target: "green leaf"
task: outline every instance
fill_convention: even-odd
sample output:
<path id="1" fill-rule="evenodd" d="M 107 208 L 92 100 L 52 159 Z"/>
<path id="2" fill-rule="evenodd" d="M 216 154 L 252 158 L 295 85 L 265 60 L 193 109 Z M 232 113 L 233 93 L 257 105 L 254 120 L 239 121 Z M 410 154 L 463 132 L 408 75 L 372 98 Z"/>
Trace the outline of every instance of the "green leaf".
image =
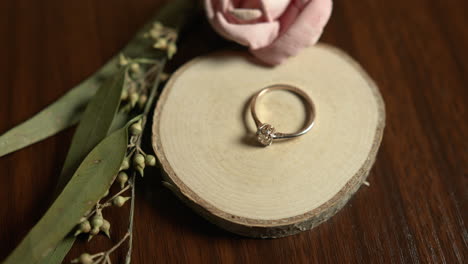
<path id="1" fill-rule="evenodd" d="M 110 127 L 109 133 L 113 132 L 125 126 L 129 119 L 134 117 L 136 115 L 123 111 L 119 111 L 114 117 L 114 118 Z"/>
<path id="2" fill-rule="evenodd" d="M 64 96 L 40 112 L 30 119 L 8 131 L 4 134 L 0 136 L 0 157 L 12 152 L 40 141 L 61 131 L 77 123 L 89 100 L 95 93 L 103 78 L 107 78 L 110 74 L 116 72 L 112 68 L 111 63 L 107 63 L 101 70 L 64 95 Z"/>
<path id="3" fill-rule="evenodd" d="M 99 89 L 88 105 L 85 111 L 72 140 L 61 174 L 58 181 L 57 189 L 61 190 L 66 184 L 80 163 L 84 158 L 101 140 L 107 136 L 110 127 L 118 109 L 125 78 L 125 73 L 126 69 L 122 68 L 114 77 L 107 80 Z"/>
<path id="4" fill-rule="evenodd" d="M 0 157 L 40 141 L 57 133 L 77 123 L 80 119 L 88 102 L 95 93 L 97 89 L 103 82 L 117 71 L 117 64 L 118 58 L 114 57 L 97 71 L 97 72 L 73 88 L 59 99 L 31 118 L 8 131 L 0 136 Z"/>
<path id="5" fill-rule="evenodd" d="M 68 235 L 54 248 L 52 252 L 38 262 L 35 263 L 40 264 L 51 264 L 55 263 L 57 264 L 61 263 L 69 251 L 72 247 L 77 237 L 70 235 Z M 127 124 L 131 124 L 137 120 L 141 116 L 135 116 L 132 120 L 128 121 L 128 114 L 119 112 L 114 118 L 110 131 L 113 132 L 127 125 Z"/>
<path id="6" fill-rule="evenodd" d="M 125 73 L 123 69 L 112 78 L 106 81 L 96 94 L 88 105 L 81 121 L 75 133 L 60 176 L 58 180 L 58 184 L 56 190 L 61 190 L 70 178 L 72 173 L 78 165 L 94 146 L 96 146 L 107 134 L 115 116 L 119 116 L 118 120 L 119 129 L 124 125 L 120 125 L 125 118 L 125 114 L 115 114 L 118 108 L 122 91 L 124 84 L 124 79 Z M 66 237 L 43 261 L 43 263 L 61 263 L 66 254 L 70 249 L 75 241 L 75 237 Z"/>
<path id="7" fill-rule="evenodd" d="M 80 218 L 95 205 L 102 195 L 110 186 L 118 171 L 122 161 L 126 153 L 128 137 L 127 129 L 128 125 L 107 137 L 93 149 L 80 165 L 70 181 L 56 200 L 37 224 L 32 229 L 8 258 L 6 259 L 5 264 L 30 263 L 34 263 L 40 260 L 49 254 L 66 236 L 75 226 Z"/>
<path id="8" fill-rule="evenodd" d="M 47 111 L 56 116 L 61 115 L 62 112 L 84 105 L 94 92 L 96 88 L 102 80 L 116 72 L 118 56 L 115 56 L 95 74 L 87 80 L 78 86 L 74 88 L 66 95 L 43 111 L 21 125 L 6 133 L 9 137 L 0 136 L 0 157 L 11 152 L 39 141 L 60 131 L 74 124 L 81 118 L 82 110 L 69 113 L 74 119 L 68 119 L 60 126 L 56 126 L 48 127 L 40 131 L 40 136 L 31 133 L 25 128 L 34 127 L 38 124 L 42 124 L 51 115 L 42 113 Z M 196 1 L 178 0 L 169 3 L 138 32 L 136 36 L 127 46 L 123 51 L 124 54 L 131 57 L 136 57 L 159 58 L 163 61 L 165 60 L 165 54 L 151 48 L 151 41 L 141 36 L 150 28 L 155 21 L 161 21 L 164 25 L 172 27 L 177 31 L 185 24 L 194 13 L 193 11 L 198 5 Z M 57 244 L 51 253 L 46 257 L 29 263 L 61 263 L 63 259 L 74 243 L 75 238 L 72 236 L 67 236 Z M 122 126 L 123 120 L 125 120 L 125 114 L 119 113 L 115 117 L 111 128 L 111 132 Z M 73 100 L 77 98 L 69 94 L 86 91 L 92 88 L 92 91 L 86 100 Z M 20 144 L 17 142 L 11 142 L 12 139 L 17 140 L 18 135 L 26 135 L 28 137 Z M 2 152 L 1 141 L 9 142 L 9 148 Z M 63 172 L 68 171 L 73 165 L 65 164 Z M 64 104 L 62 108 L 53 106 L 57 104 Z M 66 177 L 60 182 L 66 182 Z M 48 255 L 45 251 L 42 256 Z M 13 252 L 17 252 L 18 248 Z M 76 160 L 71 158 L 66 159 Z M 36 243 L 32 241 L 29 243 Z M 74 178 L 70 181 L 73 182 Z"/>
<path id="9" fill-rule="evenodd" d="M 62 263 L 63 260 L 69 251 L 72 247 L 75 241 L 75 236 L 72 236 L 68 235 L 54 248 L 52 252 L 38 262 L 36 262 L 37 264 L 42 263 L 47 264 L 58 263 L 56 264 Z"/>

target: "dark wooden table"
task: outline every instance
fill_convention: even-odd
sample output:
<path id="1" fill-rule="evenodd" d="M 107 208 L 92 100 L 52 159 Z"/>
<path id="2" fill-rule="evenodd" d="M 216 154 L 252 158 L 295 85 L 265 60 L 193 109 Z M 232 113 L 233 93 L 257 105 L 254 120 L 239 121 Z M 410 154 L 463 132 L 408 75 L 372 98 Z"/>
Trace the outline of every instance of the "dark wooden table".
<path id="1" fill-rule="evenodd" d="M 392 0 L 362 0 L 358 1 L 336 1 L 332 18 L 321 41 L 340 47 L 357 59 L 376 81 L 386 102 L 387 125 L 378 158 L 369 178 L 371 186 L 362 188 L 344 209 L 329 221 L 312 230 L 294 236 L 272 240 L 260 240 L 244 238 L 222 231 L 196 215 L 160 184 L 160 176 L 157 170 L 138 183 L 133 259 L 135 263 L 468 263 L 467 207 L 468 131 L 468 29 L 468 1 Z M 163 2 L 154 0 L 95 0 L 73 1 L 51 0 L 2 0 L 0 7 L 0 133 L 28 118 L 46 106 L 94 71 L 121 48 Z M 0 159 L 0 259 L 4 259 L 46 210 L 51 201 L 52 193 L 73 132 L 72 128 L 52 138 Z M 183 46 L 172 67 L 179 65 L 194 56 L 226 45 L 200 18 L 184 39 Z M 85 251 L 96 252 L 110 248 L 126 230 L 127 210 L 110 209 L 107 214 L 113 225 L 112 235 L 114 243 L 101 236 L 89 243 L 78 242 L 68 256 L 67 261 Z M 118 264 L 126 252 L 123 248 L 113 256 Z"/>

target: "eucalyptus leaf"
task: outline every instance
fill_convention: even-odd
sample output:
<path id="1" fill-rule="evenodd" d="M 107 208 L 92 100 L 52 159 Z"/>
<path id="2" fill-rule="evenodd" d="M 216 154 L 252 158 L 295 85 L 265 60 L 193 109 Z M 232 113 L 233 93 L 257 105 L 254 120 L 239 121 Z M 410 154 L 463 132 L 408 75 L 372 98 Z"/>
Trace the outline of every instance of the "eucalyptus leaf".
<path id="1" fill-rule="evenodd" d="M 63 260 L 72 247 L 75 241 L 75 236 L 71 235 L 67 235 L 53 250 L 53 251 L 49 253 L 46 257 L 41 259 L 37 262 L 35 263 L 51 264 L 55 263 L 56 264 L 62 263 Z"/>
<path id="2" fill-rule="evenodd" d="M 102 81 L 116 72 L 117 66 L 118 56 L 115 56 L 98 71 L 84 82 L 73 89 L 58 101 L 29 120 L 8 132 L 0 137 L 0 157 L 13 151 L 17 150 L 46 138 L 76 123 L 81 117 L 83 107 Z M 142 36 L 151 27 L 154 22 L 158 21 L 178 31 L 189 19 L 198 5 L 196 1 L 177 0 L 170 2 L 138 32 L 136 36 L 122 51 L 126 56 L 139 58 L 144 57 L 158 59 L 165 61 L 165 53 L 152 48 L 152 44 L 150 40 Z M 42 252 L 41 257 L 36 257 L 25 263 L 45 263 L 50 264 L 57 263 L 61 263 L 64 258 L 72 246 L 75 240 L 74 236 L 64 236 L 62 240 L 56 243 L 52 248 L 48 248 L 48 251 L 53 250 L 49 255 L 48 252 Z M 70 118 L 66 119 L 59 125 L 46 127 L 37 134 L 31 133 L 28 129 L 44 122 L 50 115 L 59 116 L 63 116 L 69 111 Z M 19 256 L 25 252 L 25 244 L 34 245 L 43 238 L 32 235 L 28 235 L 7 260 L 7 263 L 18 263 L 9 260 Z M 70 171 L 70 176 L 73 165 L 73 161 L 77 162 L 78 158 L 73 157 L 68 157 L 64 167 L 59 186 L 64 184 L 67 181 L 66 172 Z M 129 118 L 123 113 L 118 113 L 113 120 L 110 131 L 117 129 Z M 87 99 L 79 100 L 72 94 L 83 93 L 86 91 L 90 92 Z M 44 220 L 45 216 L 38 224 L 47 225 L 58 223 L 52 219 Z M 40 250 L 35 247 L 32 253 L 39 254 Z M 81 106 L 80 111 L 70 112 L 70 109 L 75 109 Z M 2 151 L 2 141 L 6 147 L 4 152 Z M 75 180 L 75 175 L 70 181 L 67 187 Z M 80 198 L 85 198 L 87 193 L 82 193 Z M 34 234 L 35 227 L 29 234 Z M 24 138 L 20 141 L 18 137 Z M 76 153 L 70 150 L 69 153 Z M 63 196 L 61 194 L 58 199 Z M 54 106 L 59 105 L 63 107 Z"/>
<path id="3" fill-rule="evenodd" d="M 54 248 L 52 252 L 51 252 L 44 258 L 35 263 L 37 264 L 57 264 L 61 263 L 73 245 L 76 239 L 75 236 L 69 234 Z M 135 116 L 132 120 L 128 121 L 129 118 L 127 113 L 119 112 L 115 116 L 110 129 L 112 133 L 117 130 L 123 127 L 136 121 L 140 116 Z"/>
<path id="4" fill-rule="evenodd" d="M 40 112 L 30 119 L 8 131 L 0 136 L 0 157 L 27 146 L 40 141 L 61 131 L 75 124 L 79 121 L 87 103 L 94 94 L 102 79 L 108 77 L 113 71 L 112 66 L 109 62 L 97 73 L 67 93 L 61 98 Z"/>
<path id="5" fill-rule="evenodd" d="M 58 182 L 57 189 L 61 190 L 66 184 L 80 163 L 84 158 L 101 140 L 107 136 L 108 132 L 119 106 L 125 78 L 125 73 L 126 69 L 122 68 L 119 72 L 105 82 L 99 89 L 88 105 L 85 111 L 74 135 L 60 176 Z"/>
<path id="6" fill-rule="evenodd" d="M 122 112 L 115 115 L 120 103 L 120 98 L 124 84 L 125 76 L 125 69 L 123 69 L 113 77 L 109 79 L 101 86 L 96 94 L 89 103 L 87 107 L 80 123 L 75 133 L 60 176 L 58 180 L 58 184 L 56 190 L 60 191 L 66 184 L 72 175 L 72 173 L 83 159 L 108 133 L 112 125 L 121 127 L 125 125 L 124 122 L 128 122 L 128 115 Z M 40 261 L 43 263 L 60 263 L 72 246 L 75 240 L 75 237 L 66 237 L 53 250 L 46 258 Z"/>
<path id="7" fill-rule="evenodd" d="M 84 160 L 62 192 L 45 214 L 26 236 L 18 246 L 6 260 L 4 264 L 34 263 L 40 260 L 46 256 L 57 246 L 76 225 L 78 220 L 89 210 L 93 207 L 110 186 L 118 171 L 122 161 L 126 153 L 128 137 L 128 125 L 110 135 L 95 147 Z"/>
<path id="8" fill-rule="evenodd" d="M 110 127 L 109 133 L 112 132 L 113 132 L 123 127 L 127 123 L 129 119 L 133 118 L 136 115 L 132 114 L 131 114 L 125 111 L 119 111 L 114 117 L 114 118 Z"/>

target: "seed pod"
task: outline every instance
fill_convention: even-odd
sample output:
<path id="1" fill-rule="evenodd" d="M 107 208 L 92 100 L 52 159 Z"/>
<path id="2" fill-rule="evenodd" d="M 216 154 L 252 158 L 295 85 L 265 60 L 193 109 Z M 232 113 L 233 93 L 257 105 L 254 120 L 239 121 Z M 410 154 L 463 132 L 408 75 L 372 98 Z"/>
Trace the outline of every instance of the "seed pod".
<path id="1" fill-rule="evenodd" d="M 129 130 L 130 130 L 131 135 L 135 135 L 134 136 L 141 134 L 142 130 L 142 127 L 140 123 L 136 123 L 131 125 Z"/>
<path id="2" fill-rule="evenodd" d="M 119 59 L 119 64 L 120 66 L 124 66 L 128 64 L 128 59 L 122 54 L 120 54 Z"/>
<path id="3" fill-rule="evenodd" d="M 93 260 L 90 254 L 86 253 L 82 253 L 84 254 L 81 254 L 79 258 L 81 263 L 84 264 L 89 264 L 93 263 Z"/>
<path id="4" fill-rule="evenodd" d="M 99 229 L 103 224 L 103 218 L 101 214 L 99 214 L 95 213 L 97 214 L 93 216 L 91 220 L 91 224 L 93 228 L 93 229 L 97 228 Z M 92 233 L 92 230 L 91 231 Z"/>
<path id="5" fill-rule="evenodd" d="M 137 63 L 134 63 L 130 64 L 130 69 L 133 74 L 139 74 L 141 72 L 140 65 Z"/>
<path id="6" fill-rule="evenodd" d="M 132 197 L 126 197 L 118 196 L 113 199 L 113 204 L 118 207 L 122 207 L 125 203 L 127 201 Z"/>
<path id="7" fill-rule="evenodd" d="M 135 168 L 142 177 L 144 177 L 144 166 L 139 165 L 138 164 Z"/>
<path id="8" fill-rule="evenodd" d="M 88 241 L 90 241 L 95 235 L 99 234 L 100 230 L 100 228 L 98 227 L 93 227 L 89 233 Z"/>
<path id="9" fill-rule="evenodd" d="M 77 236 L 82 233 L 89 233 L 91 230 L 91 225 L 89 221 L 87 220 L 83 221 L 78 225 L 78 228 L 74 235 L 75 236 Z"/>
<path id="10" fill-rule="evenodd" d="M 167 39 L 163 38 L 161 38 L 156 41 L 156 42 L 153 46 L 154 48 L 159 49 L 163 49 L 163 50 L 167 48 L 168 44 L 168 43 Z"/>
<path id="11" fill-rule="evenodd" d="M 103 222 L 103 224 L 100 228 L 101 231 L 109 238 L 110 238 L 110 226 L 111 228 L 110 222 L 104 219 Z"/>
<path id="12" fill-rule="evenodd" d="M 90 236 L 91 234 L 93 236 L 98 234 L 100 230 L 100 227 L 93 227 L 90 232 Z"/>
<path id="13" fill-rule="evenodd" d="M 128 90 L 126 89 L 125 88 L 122 92 L 121 96 L 121 100 L 124 101 L 128 99 Z"/>
<path id="14" fill-rule="evenodd" d="M 80 228 L 81 232 L 85 233 L 89 233 L 87 232 L 91 231 L 91 223 L 87 220 L 80 223 Z"/>
<path id="15" fill-rule="evenodd" d="M 142 110 L 145 105 L 148 99 L 147 95 L 144 95 L 144 94 L 140 96 L 138 101 L 138 105 Z"/>
<path id="16" fill-rule="evenodd" d="M 132 92 L 131 94 L 130 92 L 130 103 L 131 107 L 134 107 L 136 104 L 139 98 L 138 94 L 136 92 Z"/>
<path id="17" fill-rule="evenodd" d="M 162 30 L 164 27 L 161 22 L 157 21 L 153 23 L 152 29 L 158 30 Z"/>
<path id="18" fill-rule="evenodd" d="M 128 176 L 127 173 L 123 172 L 119 172 L 118 177 L 117 175 L 117 180 L 120 184 L 121 189 L 123 189 L 128 180 Z"/>
<path id="19" fill-rule="evenodd" d="M 160 80 L 163 81 L 163 82 L 168 80 L 170 76 L 168 73 L 164 73 L 164 72 L 160 74 Z"/>
<path id="20" fill-rule="evenodd" d="M 124 160 L 123 160 L 119 170 L 122 171 L 120 170 L 125 170 L 129 168 L 130 166 L 128 157 L 125 157 Z"/>
<path id="21" fill-rule="evenodd" d="M 156 164 L 156 158 L 152 155 L 146 155 L 145 160 L 145 164 L 148 166 L 155 166 Z"/>
<path id="22" fill-rule="evenodd" d="M 145 163 L 144 162 L 141 164 L 134 164 L 134 169 L 139 172 L 139 173 L 143 178 L 144 174 Z"/>
<path id="23" fill-rule="evenodd" d="M 153 28 L 154 29 L 151 29 L 149 33 L 149 37 L 151 37 L 151 38 L 156 40 L 157 39 L 161 36 L 161 31 L 157 29 Z"/>
<path id="24" fill-rule="evenodd" d="M 139 154 L 135 154 L 133 158 L 133 162 L 134 166 L 142 166 L 144 169 L 145 162 L 145 158 L 142 154 L 138 153 Z"/>
<path id="25" fill-rule="evenodd" d="M 170 43 L 167 49 L 167 54 L 169 59 L 170 59 L 176 54 L 177 50 L 177 48 L 175 44 L 174 43 Z"/>
<path id="26" fill-rule="evenodd" d="M 71 261 L 71 263 L 75 263 L 88 264 L 92 264 L 93 262 L 92 256 L 91 255 L 87 253 L 83 253 L 77 258 Z"/>

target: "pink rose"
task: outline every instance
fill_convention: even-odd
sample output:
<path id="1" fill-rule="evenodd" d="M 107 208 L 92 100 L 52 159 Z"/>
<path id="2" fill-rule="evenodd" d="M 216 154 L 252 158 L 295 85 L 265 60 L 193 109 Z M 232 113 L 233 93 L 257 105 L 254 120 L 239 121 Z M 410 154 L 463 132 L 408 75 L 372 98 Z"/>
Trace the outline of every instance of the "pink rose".
<path id="1" fill-rule="evenodd" d="M 274 65 L 281 63 L 288 57 L 296 55 L 300 50 L 317 42 L 330 16 L 332 8 L 332 0 L 204 0 L 208 19 L 216 31 L 224 37 L 249 47 L 252 54 L 267 64 Z"/>

